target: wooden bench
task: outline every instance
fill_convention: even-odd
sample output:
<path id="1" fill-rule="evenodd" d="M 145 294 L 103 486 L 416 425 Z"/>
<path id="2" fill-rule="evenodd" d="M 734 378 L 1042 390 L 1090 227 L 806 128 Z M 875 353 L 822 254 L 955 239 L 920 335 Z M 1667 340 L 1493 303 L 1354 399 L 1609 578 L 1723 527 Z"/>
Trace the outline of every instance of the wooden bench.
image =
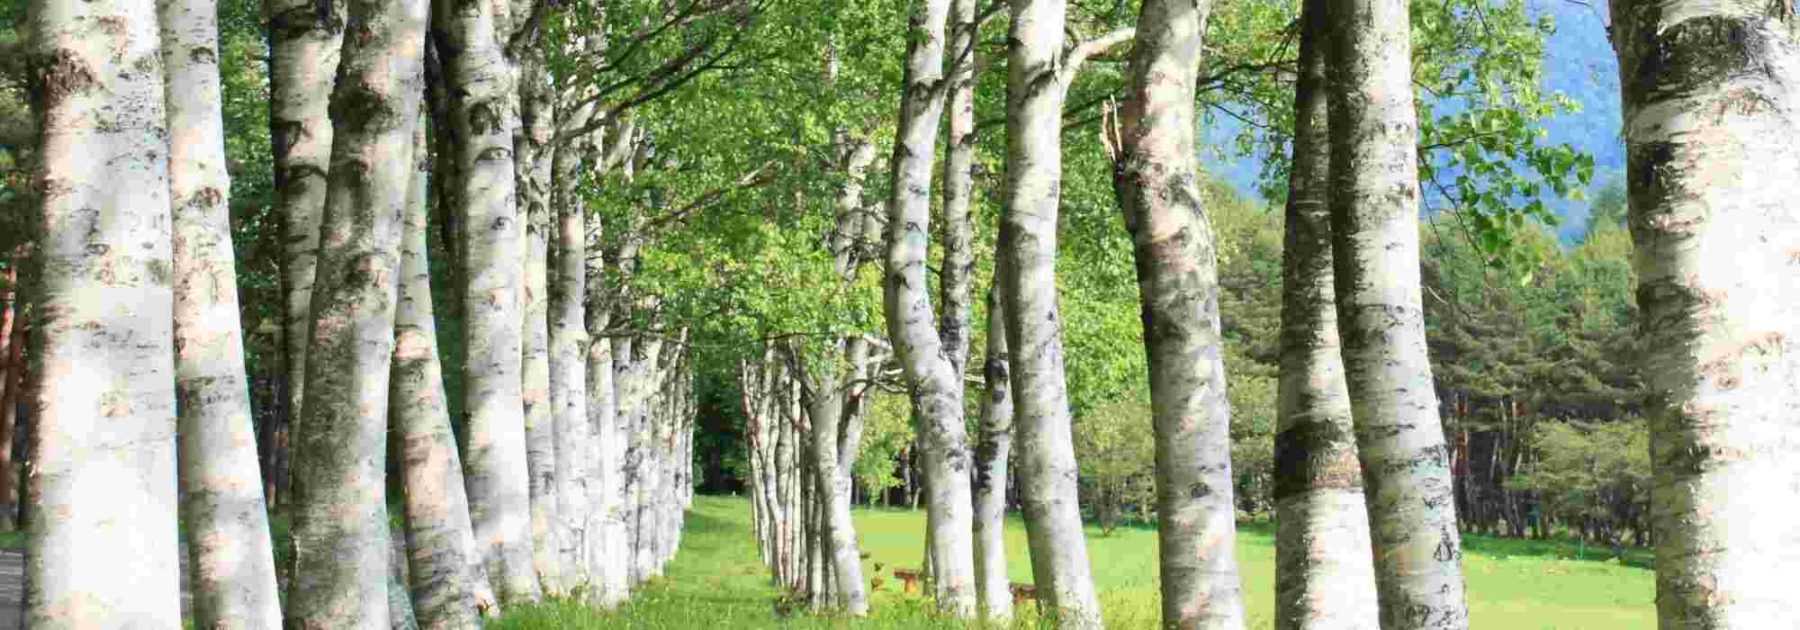
<path id="1" fill-rule="evenodd" d="M 923 579 L 923 575 L 920 570 L 914 569 L 894 568 L 892 572 L 893 576 L 902 582 L 902 589 L 904 593 L 909 594 L 913 593 Z M 1013 604 L 1017 606 L 1037 598 L 1035 584 L 1013 582 L 1008 584 Z"/>
<path id="2" fill-rule="evenodd" d="M 1013 582 L 1009 584 L 1009 588 L 1012 598 L 1013 605 L 1016 607 L 1028 601 L 1036 600 L 1036 588 L 1034 584 L 1029 584 Z"/>
<path id="3" fill-rule="evenodd" d="M 903 593 L 910 594 L 914 591 L 917 585 L 922 580 L 922 572 L 915 569 L 908 569 L 894 568 L 893 573 L 894 577 L 902 581 Z"/>

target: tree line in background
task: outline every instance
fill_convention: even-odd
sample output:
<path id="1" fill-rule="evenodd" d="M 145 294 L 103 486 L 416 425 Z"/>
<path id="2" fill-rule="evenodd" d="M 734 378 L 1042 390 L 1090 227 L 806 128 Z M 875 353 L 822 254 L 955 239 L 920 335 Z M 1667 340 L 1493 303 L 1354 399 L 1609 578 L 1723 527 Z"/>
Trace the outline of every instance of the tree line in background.
<path id="1" fill-rule="evenodd" d="M 694 487 L 748 489 L 763 559 L 793 602 L 863 616 L 871 604 L 850 508 L 860 495 L 927 509 L 921 564 L 940 613 L 960 619 L 1013 617 L 1001 524 L 1009 508 L 1023 513 L 1039 610 L 1063 628 L 1101 625 L 1082 525 L 1136 518 L 1156 524 L 1164 625 L 1236 628 L 1245 618 L 1233 542 L 1240 515 L 1276 521 L 1278 626 L 1466 627 L 1460 560 L 1462 532 L 1656 545 L 1659 613 L 1665 625 L 1707 627 L 1780 618 L 1793 605 L 1770 576 L 1795 563 L 1794 527 L 1757 509 L 1792 496 L 1791 429 L 1797 218 L 1785 190 L 1755 175 L 1794 166 L 1795 38 L 1784 14 L 1626 2 L 1611 7 L 1624 87 L 1627 186 L 1599 188 L 1587 234 L 1570 244 L 1549 236 L 1553 201 L 1593 185 L 1592 159 L 1542 139 L 1541 121 L 1578 105 L 1540 88 L 1547 22 L 1516 0 L 1249 0 L 1242 2 L 707 0 L 383 2 L 40 0 L 0 10 L 0 204 L 6 204 L 3 445 L 0 498 L 30 535 L 27 614 L 34 625 L 180 625 L 179 567 L 193 574 L 196 626 L 469 627 L 505 608 L 559 595 L 614 608 L 672 557 Z M 1206 177 L 1201 153 L 1262 159 L 1265 209 Z"/>

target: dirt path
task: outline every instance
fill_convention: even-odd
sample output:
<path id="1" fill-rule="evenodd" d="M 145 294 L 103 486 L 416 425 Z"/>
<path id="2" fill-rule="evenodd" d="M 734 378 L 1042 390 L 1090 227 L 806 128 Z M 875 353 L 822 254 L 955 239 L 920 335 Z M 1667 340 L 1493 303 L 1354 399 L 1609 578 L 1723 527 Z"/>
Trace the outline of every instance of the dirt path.
<path id="1" fill-rule="evenodd" d="M 20 551 L 0 551 L 0 630 L 17 630 L 23 627 L 22 613 L 24 589 L 24 554 Z"/>
<path id="2" fill-rule="evenodd" d="M 24 568 L 24 552 L 15 550 L 2 550 L 0 554 L 0 630 L 23 630 Z M 184 619 L 190 619 L 191 596 L 187 588 L 186 556 L 184 548 L 183 559 L 183 568 L 182 613 Z"/>

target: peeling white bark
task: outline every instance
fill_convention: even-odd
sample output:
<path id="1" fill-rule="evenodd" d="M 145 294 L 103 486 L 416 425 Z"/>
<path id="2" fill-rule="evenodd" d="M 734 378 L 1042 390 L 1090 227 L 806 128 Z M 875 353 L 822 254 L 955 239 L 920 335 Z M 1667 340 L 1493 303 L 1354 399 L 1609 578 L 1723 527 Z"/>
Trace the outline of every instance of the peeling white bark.
<path id="1" fill-rule="evenodd" d="M 259 466 L 244 359 L 228 201 L 230 182 L 226 172 L 215 4 L 212 0 L 163 0 L 158 2 L 166 80 L 165 85 L 169 131 L 169 181 L 173 214 L 174 332 L 182 509 L 191 561 L 194 621 L 201 627 L 276 628 L 281 620 L 273 554 Z"/>
<path id="2" fill-rule="evenodd" d="M 1791 577 L 1800 572 L 1800 533 L 1790 507 L 1800 498 L 1800 389 L 1800 317 L 1800 208 L 1794 174 L 1800 168 L 1800 42 L 1791 5 L 1748 2 L 1622 0 L 1612 4 L 1612 32 L 1621 70 L 1631 218 L 1645 354 L 1641 366 L 1650 392 L 1648 414 L 1654 475 L 1651 522 L 1655 533 L 1658 619 L 1662 628 L 1760 628 L 1792 625 L 1800 612 Z"/>
<path id="3" fill-rule="evenodd" d="M 1101 612 L 1091 575 L 1081 521 L 1061 337 L 1061 320 L 1056 299 L 1055 264 L 1061 176 L 1061 116 L 1067 83 L 1077 69 L 1079 58 L 1063 59 L 1065 0 L 1009 0 L 1011 20 L 1008 42 L 1007 157 L 997 264 L 1004 270 L 1001 284 L 1015 401 L 1019 482 L 1038 597 L 1047 613 L 1061 628 L 1099 628 Z"/>
<path id="4" fill-rule="evenodd" d="M 1280 630 L 1378 629 L 1378 604 L 1360 467 L 1357 461 L 1351 409 L 1337 331 L 1329 208 L 1329 143 L 1325 86 L 1325 49 L 1329 33 L 1324 0 L 1306 0 L 1301 11 L 1300 67 L 1295 96 L 1295 126 L 1285 227 L 1282 328 L 1275 445 L 1276 571 L 1275 625 Z"/>
<path id="5" fill-rule="evenodd" d="M 1371 530 L 1383 628 L 1462 628 L 1468 626 L 1452 480 L 1426 344 L 1419 273 L 1417 127 L 1411 78 L 1410 26 L 1407 0 L 1329 0 L 1328 13 L 1335 28 L 1328 63 L 1331 184 L 1330 203 L 1336 305 Z"/>
<path id="6" fill-rule="evenodd" d="M 295 440 L 294 571 L 287 601 L 289 626 L 308 628 L 367 627 L 387 623 L 390 540 L 385 492 L 387 419 L 402 225 L 412 181 L 414 132 L 419 121 L 423 53 L 428 8 L 425 0 L 352 0 L 347 10 L 349 27 L 332 103 L 334 138 L 312 306 L 314 323 L 308 351 L 306 396 Z"/>
<path id="7" fill-rule="evenodd" d="M 884 293 L 888 331 L 911 392 L 913 407 L 918 416 L 927 489 L 928 543 L 933 586 L 939 609 L 956 618 L 970 618 L 976 614 L 972 541 L 972 508 L 969 477 L 971 462 L 965 430 L 961 373 L 938 334 L 926 279 L 929 246 L 930 194 L 937 134 L 944 103 L 944 74 L 945 26 L 951 0 L 919 0 L 911 11 L 907 63 L 903 83 L 902 104 L 892 161 Z"/>
<path id="8" fill-rule="evenodd" d="M 176 416 L 170 194 L 163 68 L 154 5 L 143 2 L 66 2 L 41 0 L 30 3 L 30 51 L 37 69 L 42 140 L 37 182 L 43 195 L 35 254 L 40 272 L 32 331 L 38 363 L 29 390 L 35 412 L 27 486 L 34 503 L 27 525 L 25 621 L 29 627 L 179 627 L 181 623 L 177 529 Z"/>
<path id="9" fill-rule="evenodd" d="M 1235 508 L 1231 471 L 1230 422 L 1218 304 L 1216 238 L 1202 208 L 1195 164 L 1195 88 L 1209 3 L 1178 0 L 1144 0 L 1130 69 L 1131 87 L 1121 112 L 1119 164 L 1115 166 L 1115 183 L 1133 243 L 1140 293 L 1155 435 L 1160 583 L 1163 626 L 1171 628 L 1242 628 L 1245 622 L 1235 553 Z"/>

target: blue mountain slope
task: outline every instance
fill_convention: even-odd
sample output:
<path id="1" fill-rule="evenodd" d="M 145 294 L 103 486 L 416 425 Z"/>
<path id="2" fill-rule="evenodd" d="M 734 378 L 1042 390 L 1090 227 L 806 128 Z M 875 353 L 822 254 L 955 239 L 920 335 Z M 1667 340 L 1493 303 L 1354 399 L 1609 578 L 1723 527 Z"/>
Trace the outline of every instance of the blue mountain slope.
<path id="1" fill-rule="evenodd" d="M 1625 165 L 1625 152 L 1621 132 L 1621 112 L 1617 61 L 1606 34 L 1606 6 L 1602 3 L 1587 5 L 1568 0 L 1530 0 L 1530 6 L 1536 14 L 1552 17 L 1556 28 L 1546 47 L 1546 84 L 1549 89 L 1563 93 L 1581 105 L 1581 110 L 1544 121 L 1551 142 L 1570 144 L 1595 158 L 1595 188 L 1603 186 L 1612 178 L 1620 177 Z M 1561 230 L 1565 238 L 1583 231 L 1588 210 L 1585 202 L 1563 203 L 1559 209 L 1565 220 Z"/>

